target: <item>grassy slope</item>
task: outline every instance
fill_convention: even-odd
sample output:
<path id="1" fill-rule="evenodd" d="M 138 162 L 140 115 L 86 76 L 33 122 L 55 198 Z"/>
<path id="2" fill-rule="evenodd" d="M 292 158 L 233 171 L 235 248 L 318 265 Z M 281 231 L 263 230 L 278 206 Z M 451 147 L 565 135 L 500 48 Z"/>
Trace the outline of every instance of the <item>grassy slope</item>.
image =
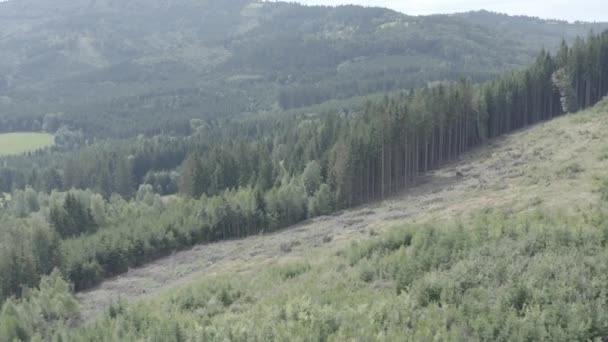
<path id="1" fill-rule="evenodd" d="M 49 147 L 54 145 L 54 138 L 52 134 L 38 133 L 10 133 L 8 134 L 0 134 L 0 156 L 16 155 Z"/>
<path id="2" fill-rule="evenodd" d="M 230 336 L 237 340 L 299 340 L 331 338 L 339 340 L 407 339 L 502 340 L 560 340 L 587 339 L 605 335 L 608 314 L 605 310 L 608 255 L 603 247 L 607 242 L 608 231 L 597 203 L 608 160 L 608 102 L 592 110 L 548 122 L 503 138 L 466 156 L 460 161 L 430 175 L 425 184 L 408 195 L 318 221 L 268 237 L 260 237 L 238 242 L 201 273 L 165 288 L 155 289 L 154 296 L 134 305 L 126 304 L 115 305 L 106 317 L 83 327 L 83 337 L 91 338 L 111 328 L 115 338 L 142 336 L 161 336 L 178 331 L 186 336 L 214 340 Z M 105 285 L 105 291 L 130 280 L 128 276 Z M 172 270 L 177 271 L 186 265 L 174 264 Z M 464 178 L 453 177 L 456 171 L 463 172 Z M 121 293 L 108 292 L 114 299 Z"/>

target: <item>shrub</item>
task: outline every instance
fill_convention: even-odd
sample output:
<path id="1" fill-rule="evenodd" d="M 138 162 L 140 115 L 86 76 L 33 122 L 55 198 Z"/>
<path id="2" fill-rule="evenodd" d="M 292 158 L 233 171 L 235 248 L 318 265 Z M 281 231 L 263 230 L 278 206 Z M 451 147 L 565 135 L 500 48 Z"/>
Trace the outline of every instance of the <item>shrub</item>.
<path id="1" fill-rule="evenodd" d="M 585 171 L 583 167 L 580 164 L 576 163 L 571 163 L 558 171 L 557 174 L 560 178 L 568 178 L 572 179 L 577 177 L 576 176 L 580 173 Z"/>
<path id="2" fill-rule="evenodd" d="M 311 267 L 308 263 L 300 262 L 291 262 L 285 264 L 274 267 L 274 272 L 278 275 L 281 280 L 287 280 L 295 278 L 309 271 Z"/>

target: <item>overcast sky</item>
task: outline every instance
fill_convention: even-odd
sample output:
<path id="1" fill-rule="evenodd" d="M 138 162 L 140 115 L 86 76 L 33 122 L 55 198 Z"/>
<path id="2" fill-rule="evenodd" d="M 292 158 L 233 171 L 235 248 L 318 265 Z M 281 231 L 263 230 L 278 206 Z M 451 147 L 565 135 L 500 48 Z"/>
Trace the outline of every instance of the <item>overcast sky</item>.
<path id="1" fill-rule="evenodd" d="M 578 20 L 585 21 L 608 21 L 608 0 L 298 0 L 305 4 L 322 4 L 329 5 L 352 4 L 387 7 L 412 15 L 417 15 L 441 13 L 451 13 L 482 9 L 511 14 L 517 14 L 547 18 L 554 18 L 572 21 Z"/>

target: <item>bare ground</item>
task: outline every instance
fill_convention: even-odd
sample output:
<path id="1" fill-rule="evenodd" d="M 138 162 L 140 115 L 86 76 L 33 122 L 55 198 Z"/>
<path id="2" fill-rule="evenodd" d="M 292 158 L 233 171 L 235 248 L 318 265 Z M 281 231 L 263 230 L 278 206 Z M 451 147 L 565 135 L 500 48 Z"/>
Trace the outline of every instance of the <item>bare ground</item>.
<path id="1" fill-rule="evenodd" d="M 104 282 L 95 289 L 78 294 L 84 319 L 88 320 L 95 317 L 118 299 L 133 301 L 151 297 L 189 282 L 226 271 L 238 272 L 296 257 L 302 258 L 329 248 L 340 248 L 354 241 L 368 238 L 392 225 L 445 219 L 452 220 L 471 211 L 486 207 L 517 207 L 521 210 L 542 201 L 549 204 L 567 200 L 583 205 L 593 200 L 592 190 L 584 180 L 604 171 L 589 160 L 595 160 L 601 143 L 591 149 L 592 143 L 605 141 L 605 119 L 590 115 L 590 120 L 573 123 L 569 116 L 499 139 L 464 156 L 459 160 L 421 177 L 419 185 L 387 200 L 324 217 L 317 218 L 275 233 L 199 246 L 169 256 Z M 569 163 L 578 163 L 583 170 L 574 175 L 565 175 L 559 170 Z M 567 176 L 567 181 L 556 181 Z"/>

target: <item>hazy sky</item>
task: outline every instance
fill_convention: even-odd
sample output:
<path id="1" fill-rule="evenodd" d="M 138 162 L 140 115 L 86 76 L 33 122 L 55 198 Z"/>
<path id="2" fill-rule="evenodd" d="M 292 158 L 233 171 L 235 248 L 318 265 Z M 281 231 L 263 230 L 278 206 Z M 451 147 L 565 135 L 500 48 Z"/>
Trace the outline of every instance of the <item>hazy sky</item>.
<path id="1" fill-rule="evenodd" d="M 608 0 L 298 0 L 305 4 L 322 4 L 329 5 L 352 4 L 387 7 L 412 15 L 442 13 L 449 13 L 483 9 L 510 14 L 519 14 L 547 18 L 555 18 L 573 21 L 577 20 L 590 21 L 608 21 Z"/>

